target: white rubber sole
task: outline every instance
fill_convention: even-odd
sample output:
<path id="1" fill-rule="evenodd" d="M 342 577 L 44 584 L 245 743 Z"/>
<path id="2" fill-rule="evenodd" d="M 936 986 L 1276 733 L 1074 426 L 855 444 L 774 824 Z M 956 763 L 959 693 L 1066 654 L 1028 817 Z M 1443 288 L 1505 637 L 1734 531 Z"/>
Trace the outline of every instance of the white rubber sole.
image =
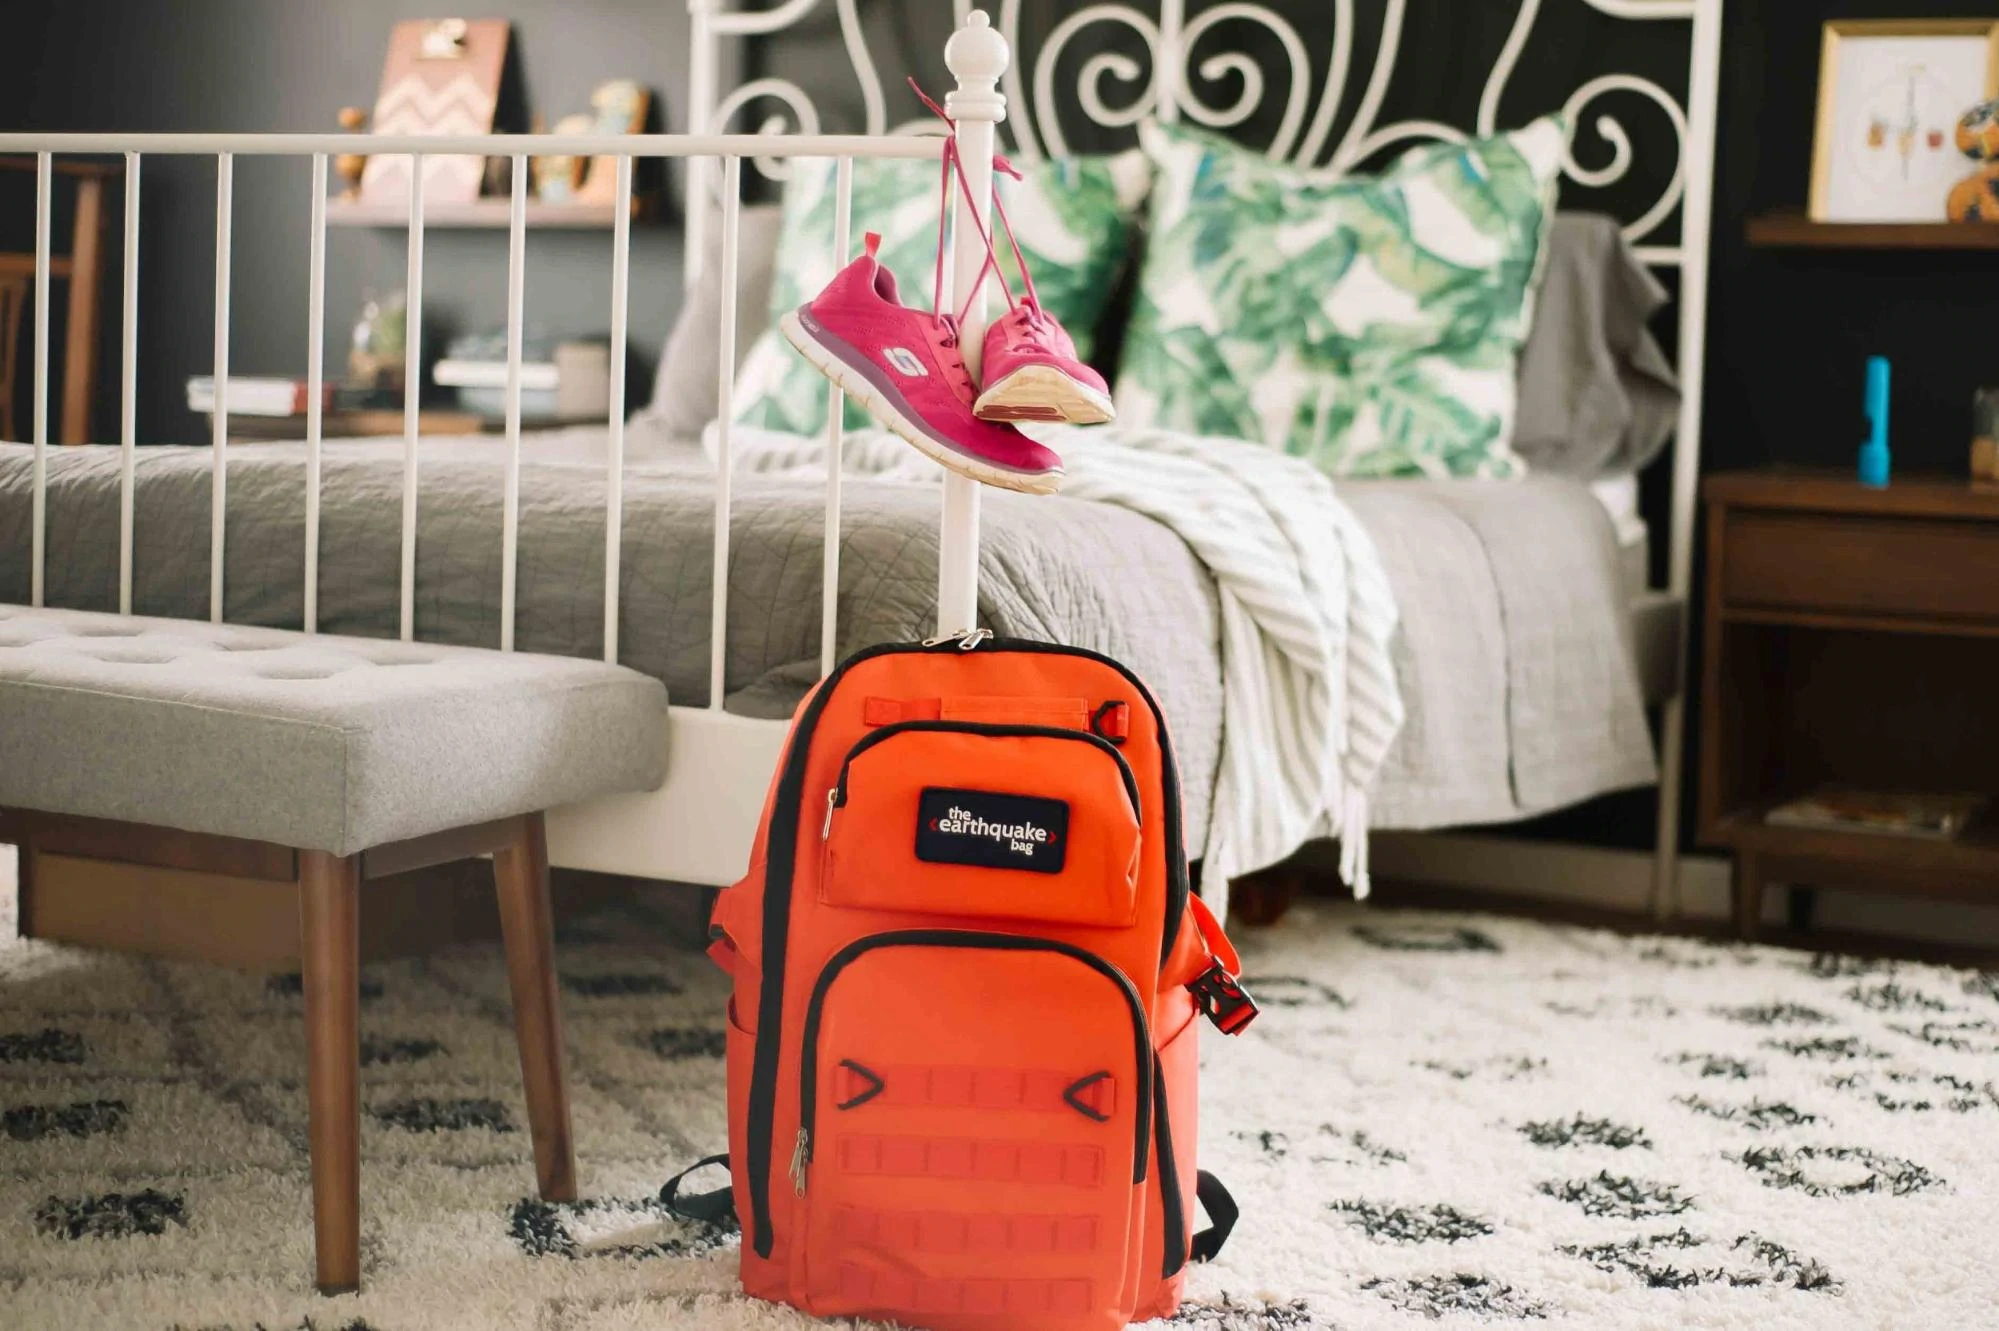
<path id="1" fill-rule="evenodd" d="M 1110 422 L 1116 414 L 1110 397 L 1048 365 L 1025 365 L 985 389 L 975 402 L 974 413 L 984 420 L 1009 422 L 1028 421 L 1088 425 Z"/>
<path id="2" fill-rule="evenodd" d="M 781 333 L 804 357 L 891 432 L 950 471 L 991 486 L 1031 494 L 1057 493 L 1064 477 L 1060 469 L 1038 474 L 1019 473 L 987 464 L 942 445 L 902 412 L 899 406 L 866 377 L 817 340 L 802 324 L 795 311 L 787 311 L 778 320 Z"/>

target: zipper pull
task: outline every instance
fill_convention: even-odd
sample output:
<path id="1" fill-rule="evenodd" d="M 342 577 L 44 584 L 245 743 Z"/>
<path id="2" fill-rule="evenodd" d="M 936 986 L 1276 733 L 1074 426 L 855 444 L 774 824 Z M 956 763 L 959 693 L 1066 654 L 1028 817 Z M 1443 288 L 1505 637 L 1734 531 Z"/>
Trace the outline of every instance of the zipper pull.
<path id="1" fill-rule="evenodd" d="M 790 1166 L 790 1174 L 794 1187 L 795 1195 L 802 1198 L 806 1195 L 806 1171 L 810 1158 L 810 1134 L 808 1129 L 802 1128 L 798 1132 Z"/>
<path id="2" fill-rule="evenodd" d="M 839 790 L 837 784 L 829 788 L 826 799 L 826 812 L 822 830 L 822 841 L 830 839 L 835 811 L 837 807 Z"/>
<path id="3" fill-rule="evenodd" d="M 971 651 L 984 641 L 991 639 L 994 635 L 991 630 L 984 628 L 976 628 L 957 631 L 923 640 L 922 647 L 934 648 L 950 642 L 955 642 L 960 650 Z"/>

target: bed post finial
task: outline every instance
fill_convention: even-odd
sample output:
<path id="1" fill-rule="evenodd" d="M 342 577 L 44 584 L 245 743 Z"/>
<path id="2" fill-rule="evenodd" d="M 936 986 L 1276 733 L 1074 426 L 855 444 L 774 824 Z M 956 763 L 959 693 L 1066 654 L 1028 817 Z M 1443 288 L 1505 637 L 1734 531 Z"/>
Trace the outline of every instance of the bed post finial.
<path id="1" fill-rule="evenodd" d="M 945 45 L 945 61 L 958 86 L 947 95 L 947 109 L 953 119 L 998 122 L 1005 119 L 1006 101 L 996 86 L 1010 63 L 1010 47 L 982 9 L 969 12 L 965 25 L 957 29 Z"/>
<path id="2" fill-rule="evenodd" d="M 951 302 L 964 308 L 959 341 L 967 362 L 976 376 L 988 318 L 983 276 L 987 251 L 980 232 L 991 226 L 989 212 L 997 124 L 1005 118 L 1007 100 L 997 87 L 1010 62 L 1010 46 L 983 11 L 974 9 L 946 43 L 945 61 L 957 85 L 946 96 L 946 111 L 953 123 L 967 189 L 953 194 L 959 223 L 952 230 Z M 980 484 L 956 473 L 946 473 L 940 525 L 938 633 L 944 636 L 976 627 L 980 512 Z M 982 201 L 976 226 L 968 216 L 969 198 Z"/>

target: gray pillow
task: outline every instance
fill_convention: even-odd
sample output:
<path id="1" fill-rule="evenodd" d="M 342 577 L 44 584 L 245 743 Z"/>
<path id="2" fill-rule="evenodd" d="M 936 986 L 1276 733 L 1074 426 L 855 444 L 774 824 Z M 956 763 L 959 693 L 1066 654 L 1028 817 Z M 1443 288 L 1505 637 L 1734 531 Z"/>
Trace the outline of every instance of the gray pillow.
<path id="1" fill-rule="evenodd" d="M 718 414 L 719 328 L 722 302 L 720 212 L 713 215 L 697 278 L 686 295 L 659 362 L 652 401 L 637 417 L 675 439 L 695 439 Z M 769 323 L 774 266 L 781 218 L 779 205 L 746 205 L 740 211 L 736 344 L 737 364 Z"/>
<path id="2" fill-rule="evenodd" d="M 1666 292 L 1631 250 L 1613 219 L 1593 214 L 1559 213 L 1551 230 L 1546 270 L 1531 329 L 1521 351 L 1514 448 L 1532 470 L 1586 479 L 1639 470 L 1660 452 L 1677 419 L 1680 397 L 1677 375 L 1647 325 L 1668 298 Z"/>

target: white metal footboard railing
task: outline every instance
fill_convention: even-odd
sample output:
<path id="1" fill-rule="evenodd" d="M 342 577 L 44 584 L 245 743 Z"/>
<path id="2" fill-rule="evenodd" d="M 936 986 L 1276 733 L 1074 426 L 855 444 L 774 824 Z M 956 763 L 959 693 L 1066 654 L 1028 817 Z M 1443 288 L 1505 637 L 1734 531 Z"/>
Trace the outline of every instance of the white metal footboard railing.
<path id="1" fill-rule="evenodd" d="M 634 740 L 667 745 L 669 776 L 663 790 L 557 811 L 549 821 L 550 856 L 556 864 L 707 884 L 725 884 L 741 874 L 786 728 L 782 722 L 737 717 L 725 712 L 731 508 L 731 400 L 734 393 L 739 215 L 743 158 L 837 158 L 836 258 L 849 259 L 852 164 L 855 157 L 941 159 L 944 140 L 935 134 L 874 135 L 666 134 L 610 138 L 572 135 L 370 136 L 369 156 L 408 155 L 407 348 L 400 556 L 399 635 L 413 640 L 421 486 L 417 386 L 421 383 L 425 158 L 443 154 L 503 155 L 511 158 L 500 649 L 513 650 L 518 568 L 527 167 L 530 156 L 613 156 L 616 160 L 605 525 L 604 658 L 618 660 L 632 180 L 634 158 L 719 159 L 722 165 L 720 354 L 709 684 L 706 708 L 674 707 L 671 735 Z M 37 158 L 30 594 L 35 607 L 47 598 L 51 173 L 58 155 L 123 155 L 126 164 L 118 611 L 132 614 L 142 160 L 148 155 L 207 156 L 216 161 L 210 619 L 224 620 L 234 160 L 239 156 L 299 156 L 311 159 L 303 630 L 318 632 L 328 157 L 357 147 L 354 137 L 334 134 L 0 134 L 0 151 Z M 998 86 L 1009 59 L 1007 44 L 979 12 L 947 44 L 946 59 L 958 84 L 947 99 L 974 192 L 989 198 L 995 123 L 1006 115 Z M 975 625 L 979 509 L 976 483 L 947 475 L 940 518 L 939 633 Z M 831 669 L 837 638 L 842 394 L 829 386 L 821 652 L 821 670 Z M 978 225 L 966 225 L 963 195 L 952 237 L 952 290 L 979 282 L 985 254 Z M 982 293 L 968 306 L 962 343 L 973 356 L 982 343 L 987 304 Z"/>

